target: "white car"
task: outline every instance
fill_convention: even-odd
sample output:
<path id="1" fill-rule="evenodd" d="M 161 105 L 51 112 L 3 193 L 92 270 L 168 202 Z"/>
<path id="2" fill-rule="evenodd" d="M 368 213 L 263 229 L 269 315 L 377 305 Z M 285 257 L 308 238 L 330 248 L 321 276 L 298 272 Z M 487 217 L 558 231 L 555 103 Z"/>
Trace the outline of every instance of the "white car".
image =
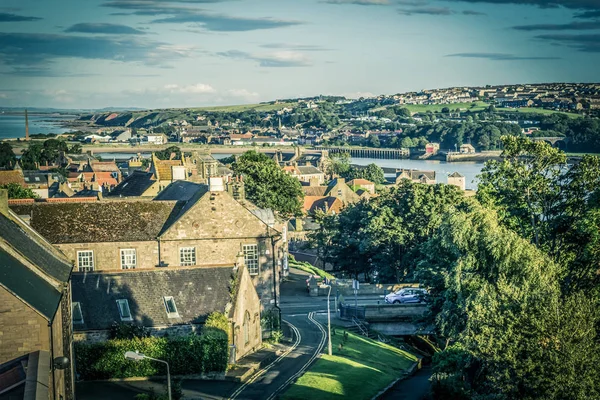
<path id="1" fill-rule="evenodd" d="M 389 304 L 414 303 L 420 303 L 425 301 L 425 296 L 428 294 L 426 290 L 421 288 L 403 288 L 395 292 L 389 294 L 385 296 L 385 302 Z"/>

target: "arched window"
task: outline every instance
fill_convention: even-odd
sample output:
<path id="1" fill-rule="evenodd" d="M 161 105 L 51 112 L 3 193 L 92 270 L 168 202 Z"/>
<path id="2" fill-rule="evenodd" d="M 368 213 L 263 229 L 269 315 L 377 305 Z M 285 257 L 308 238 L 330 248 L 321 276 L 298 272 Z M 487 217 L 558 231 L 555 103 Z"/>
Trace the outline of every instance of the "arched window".
<path id="1" fill-rule="evenodd" d="M 244 319 L 243 327 L 244 329 L 244 343 L 247 345 L 249 343 L 250 335 L 249 336 L 250 328 L 250 315 L 248 311 L 246 311 Z"/>

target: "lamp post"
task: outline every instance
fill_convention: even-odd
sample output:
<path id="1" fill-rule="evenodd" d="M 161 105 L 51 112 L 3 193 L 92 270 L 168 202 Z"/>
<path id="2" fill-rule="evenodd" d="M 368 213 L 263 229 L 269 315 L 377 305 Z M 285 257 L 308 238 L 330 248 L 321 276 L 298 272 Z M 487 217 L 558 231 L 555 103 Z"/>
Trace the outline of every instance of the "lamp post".
<path id="1" fill-rule="evenodd" d="M 144 359 L 147 359 L 165 364 L 167 368 L 167 378 L 168 400 L 172 400 L 171 393 L 171 384 L 169 366 L 167 362 L 165 361 L 153 358 L 147 356 L 142 353 L 130 351 L 125 352 L 125 359 L 138 362 Z"/>
<path id="2" fill-rule="evenodd" d="M 332 349 L 331 332 L 330 311 L 330 303 L 331 285 L 327 285 L 328 289 L 329 288 L 327 300 L 327 305 L 328 325 L 328 355 L 332 356 Z"/>

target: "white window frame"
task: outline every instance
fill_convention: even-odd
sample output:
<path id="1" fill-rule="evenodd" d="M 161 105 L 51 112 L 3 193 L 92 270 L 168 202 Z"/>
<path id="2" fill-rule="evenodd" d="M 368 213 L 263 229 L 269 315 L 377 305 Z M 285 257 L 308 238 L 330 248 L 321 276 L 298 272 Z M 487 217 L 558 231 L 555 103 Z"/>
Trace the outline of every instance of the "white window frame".
<path id="1" fill-rule="evenodd" d="M 243 247 L 244 261 L 250 275 L 258 275 L 260 271 L 259 258 L 258 244 L 244 244 Z"/>
<path id="2" fill-rule="evenodd" d="M 194 247 L 181 247 L 180 250 L 180 266 L 192 266 L 196 265 L 196 248 Z"/>
<path id="3" fill-rule="evenodd" d="M 163 296 L 163 301 L 167 315 L 168 318 L 179 318 L 179 313 L 178 313 L 176 304 L 173 296 Z M 174 312 L 170 312 L 169 309 L 168 302 L 171 301 L 173 306 L 175 310 Z"/>
<path id="4" fill-rule="evenodd" d="M 73 324 L 84 324 L 84 320 L 81 306 L 80 302 L 72 302 L 72 320 Z M 75 309 L 78 309 L 80 317 L 82 318 L 80 320 L 76 320 L 74 319 L 75 313 Z"/>
<path id="5" fill-rule="evenodd" d="M 79 272 L 89 272 L 94 271 L 94 250 L 82 250 L 77 252 L 77 264 Z M 88 265 L 82 265 L 83 260 Z M 83 253 L 89 253 L 88 255 L 84 255 Z"/>
<path id="6" fill-rule="evenodd" d="M 133 321 L 133 317 L 127 299 L 120 299 L 116 300 L 118 311 L 122 322 L 123 321 Z M 128 317 L 123 315 L 122 308 L 123 304 L 125 306 L 129 314 L 129 316 Z"/>
<path id="7" fill-rule="evenodd" d="M 121 269 L 135 269 L 137 265 L 137 254 L 136 249 L 133 249 L 129 248 L 127 249 L 120 249 L 121 267 Z"/>

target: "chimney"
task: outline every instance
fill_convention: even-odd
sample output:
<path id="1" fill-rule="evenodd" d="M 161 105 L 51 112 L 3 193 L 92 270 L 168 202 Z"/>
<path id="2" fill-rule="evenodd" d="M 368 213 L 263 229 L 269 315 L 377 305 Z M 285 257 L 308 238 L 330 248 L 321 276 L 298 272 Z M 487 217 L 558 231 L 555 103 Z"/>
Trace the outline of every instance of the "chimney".
<path id="1" fill-rule="evenodd" d="M 8 209 L 9 211 L 8 202 L 8 190 L 6 189 L 0 189 L 0 214 L 2 214 L 6 216 L 8 216 Z"/>
<path id="2" fill-rule="evenodd" d="M 30 140 L 29 135 L 28 117 L 28 113 L 26 108 L 25 113 L 25 140 L 28 141 Z"/>

